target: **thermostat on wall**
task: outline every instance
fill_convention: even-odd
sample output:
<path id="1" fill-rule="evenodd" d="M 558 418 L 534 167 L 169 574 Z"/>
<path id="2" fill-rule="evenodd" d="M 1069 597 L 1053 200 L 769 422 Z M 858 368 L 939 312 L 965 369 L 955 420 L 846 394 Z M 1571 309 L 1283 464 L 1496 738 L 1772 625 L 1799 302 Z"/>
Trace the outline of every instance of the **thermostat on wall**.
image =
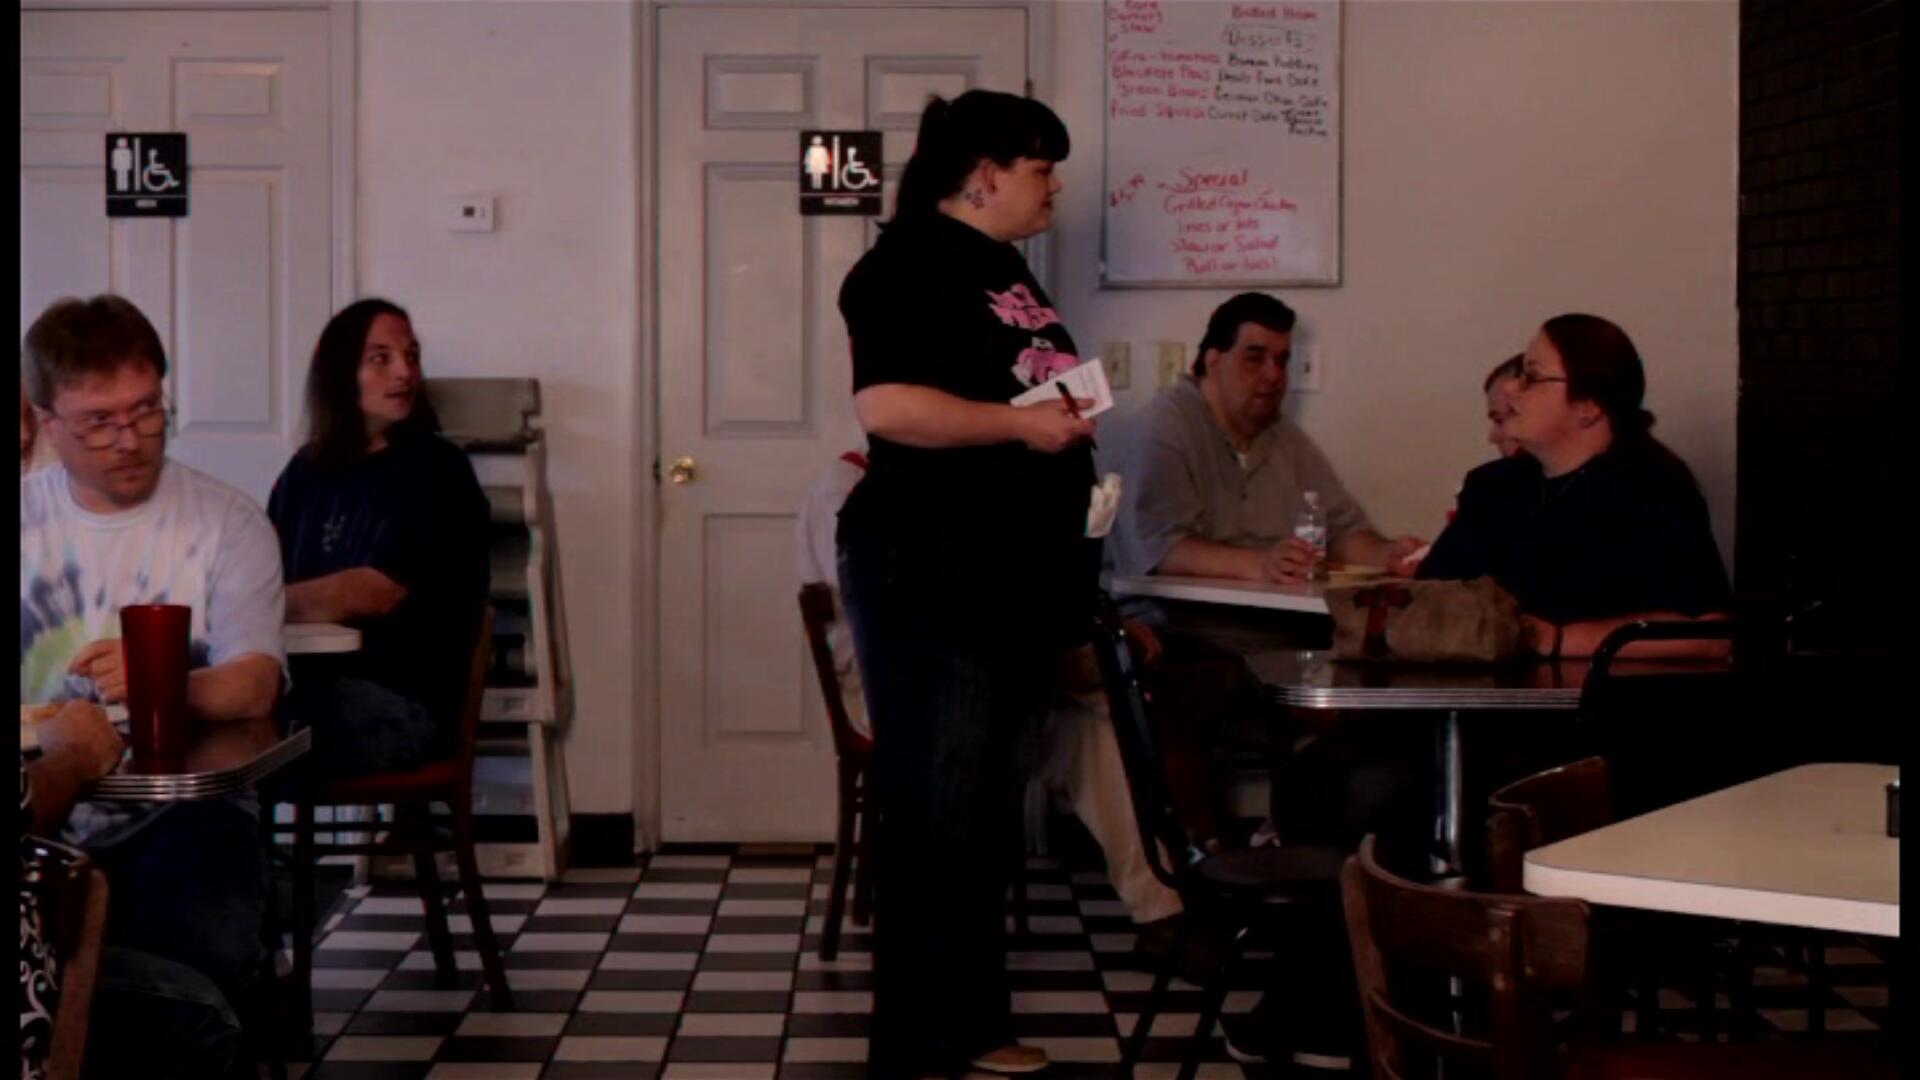
<path id="1" fill-rule="evenodd" d="M 449 227 L 452 232 L 490 232 L 495 230 L 495 198 L 490 195 L 455 196 L 451 204 Z"/>

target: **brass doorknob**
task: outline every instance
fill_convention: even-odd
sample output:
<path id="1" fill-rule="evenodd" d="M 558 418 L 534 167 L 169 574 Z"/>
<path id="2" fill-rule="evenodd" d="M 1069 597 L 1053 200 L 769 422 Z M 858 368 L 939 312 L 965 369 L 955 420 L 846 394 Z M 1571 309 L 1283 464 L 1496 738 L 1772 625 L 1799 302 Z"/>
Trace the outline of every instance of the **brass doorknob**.
<path id="1" fill-rule="evenodd" d="M 681 457 L 674 460 L 668 468 L 668 475 L 671 482 L 677 485 L 687 484 L 697 479 L 697 463 L 693 457 Z"/>

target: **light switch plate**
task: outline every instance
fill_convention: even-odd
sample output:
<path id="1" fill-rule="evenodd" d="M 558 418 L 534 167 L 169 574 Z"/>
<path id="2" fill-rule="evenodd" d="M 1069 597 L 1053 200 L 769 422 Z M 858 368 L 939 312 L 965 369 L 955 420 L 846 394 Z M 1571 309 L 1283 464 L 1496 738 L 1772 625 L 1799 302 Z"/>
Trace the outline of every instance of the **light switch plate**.
<path id="1" fill-rule="evenodd" d="M 457 232 L 492 232 L 495 228 L 495 198 L 489 195 L 455 196 L 451 203 L 450 209 L 449 230 Z"/>
<path id="2" fill-rule="evenodd" d="M 1130 358 L 1130 343 L 1122 341 L 1111 341 L 1103 345 L 1101 356 L 1110 386 L 1115 390 L 1126 389 L 1130 386 L 1131 363 Z"/>
<path id="3" fill-rule="evenodd" d="M 1184 343 L 1176 341 L 1161 341 L 1156 344 L 1156 375 L 1157 385 L 1161 387 L 1173 385 L 1181 374 L 1187 370 L 1187 360 Z"/>

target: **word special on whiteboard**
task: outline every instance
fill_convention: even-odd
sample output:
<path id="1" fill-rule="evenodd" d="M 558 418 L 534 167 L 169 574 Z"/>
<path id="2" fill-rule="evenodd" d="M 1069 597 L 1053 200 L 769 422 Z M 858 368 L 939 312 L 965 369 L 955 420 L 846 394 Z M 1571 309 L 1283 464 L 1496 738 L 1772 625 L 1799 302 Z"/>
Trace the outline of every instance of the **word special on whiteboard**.
<path id="1" fill-rule="evenodd" d="M 1105 0 L 1106 88 L 1102 255 L 1102 284 L 1109 287 L 1210 287 L 1339 284 L 1340 275 L 1340 2 L 1239 3 L 1210 0 Z"/>

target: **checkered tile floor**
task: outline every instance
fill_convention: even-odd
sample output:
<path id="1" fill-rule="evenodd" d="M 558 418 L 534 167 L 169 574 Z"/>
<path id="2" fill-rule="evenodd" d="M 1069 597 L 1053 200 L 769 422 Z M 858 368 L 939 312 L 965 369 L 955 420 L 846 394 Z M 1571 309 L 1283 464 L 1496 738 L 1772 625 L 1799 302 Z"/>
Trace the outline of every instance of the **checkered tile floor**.
<path id="1" fill-rule="evenodd" d="M 437 981 L 416 896 L 405 883 L 350 889 L 327 921 L 315 953 L 315 1034 L 310 1054 L 289 1075 L 319 1080 L 346 1078 L 630 1078 L 676 1080 L 853 1080 L 862 1077 L 871 997 L 870 935 L 847 925 L 836 962 L 820 962 L 816 951 L 830 886 L 830 860 L 812 848 L 670 848 L 635 868 L 575 870 L 560 884 L 494 882 L 486 890 L 516 1001 L 514 1013 L 492 1012 L 483 992 L 463 900 L 449 905 L 461 975 L 453 988 Z M 1054 1059 L 1053 1078 L 1108 1077 L 1151 983 L 1133 947 L 1133 928 L 1103 875 L 1035 859 L 1029 869 L 1030 936 L 1012 943 L 1016 1033 Z M 1851 942 L 1829 948 L 1829 1032 L 1873 1031 L 1885 1020 L 1887 989 L 1882 958 Z M 1773 956 L 1756 974 L 1756 1006 L 1771 1035 L 1807 1029 L 1803 981 Z M 1198 991 L 1180 982 L 1149 1043 L 1142 1079 L 1172 1078 L 1199 1008 Z M 1216 1038 L 1199 1075 L 1208 1080 L 1243 1077 Z M 1255 982 L 1229 993 L 1228 1011 L 1250 1010 L 1260 996 Z M 1687 1009 L 1685 996 L 1664 990 L 1663 1008 Z"/>

